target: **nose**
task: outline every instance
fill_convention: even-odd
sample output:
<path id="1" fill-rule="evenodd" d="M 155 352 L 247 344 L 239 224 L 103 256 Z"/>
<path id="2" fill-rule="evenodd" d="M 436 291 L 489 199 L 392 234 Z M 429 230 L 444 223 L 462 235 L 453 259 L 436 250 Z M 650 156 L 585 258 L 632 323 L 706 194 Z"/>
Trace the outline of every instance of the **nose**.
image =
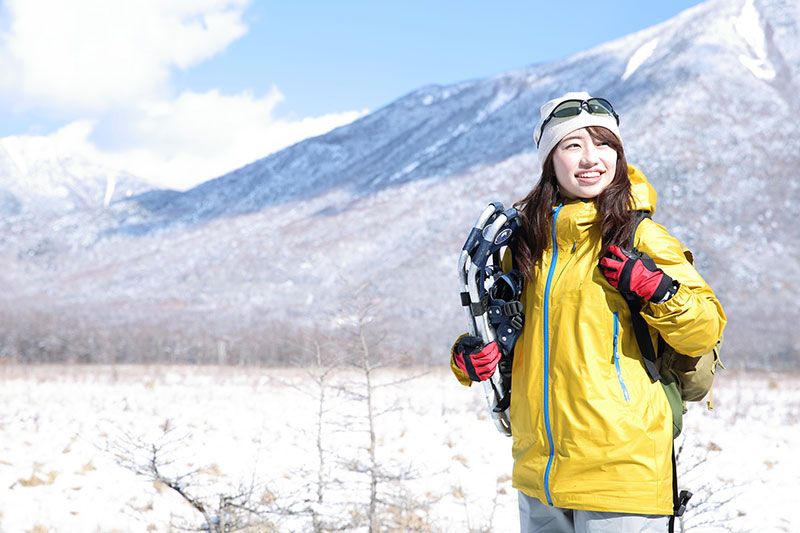
<path id="1" fill-rule="evenodd" d="M 581 163 L 587 166 L 592 166 L 599 162 L 599 152 L 598 147 L 596 147 L 592 141 L 586 144 L 582 154 Z"/>

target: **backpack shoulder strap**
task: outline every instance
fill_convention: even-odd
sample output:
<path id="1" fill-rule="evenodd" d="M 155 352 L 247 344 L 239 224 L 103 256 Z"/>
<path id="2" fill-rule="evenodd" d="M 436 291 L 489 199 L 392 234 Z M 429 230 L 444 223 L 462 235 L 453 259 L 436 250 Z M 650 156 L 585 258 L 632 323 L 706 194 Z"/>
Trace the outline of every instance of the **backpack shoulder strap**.
<path id="1" fill-rule="evenodd" d="M 642 307 L 640 299 L 634 295 L 625 298 L 630 310 L 631 318 L 634 331 L 638 346 L 643 357 L 644 364 L 650 378 L 654 382 L 659 381 L 661 377 L 656 361 L 656 354 L 650 337 L 648 325 L 641 315 L 641 309 Z M 650 213 L 643 211 L 635 211 L 636 215 L 637 221 L 631 234 L 629 244 L 630 249 L 634 248 L 636 231 L 641 223 L 646 218 L 650 218 Z"/>
<path id="2" fill-rule="evenodd" d="M 639 226 L 644 219 L 652 219 L 650 212 L 646 211 L 638 210 L 634 212 L 636 219 L 636 224 L 630 236 L 629 244 L 629 248 L 631 249 L 635 248 L 635 237 Z"/>

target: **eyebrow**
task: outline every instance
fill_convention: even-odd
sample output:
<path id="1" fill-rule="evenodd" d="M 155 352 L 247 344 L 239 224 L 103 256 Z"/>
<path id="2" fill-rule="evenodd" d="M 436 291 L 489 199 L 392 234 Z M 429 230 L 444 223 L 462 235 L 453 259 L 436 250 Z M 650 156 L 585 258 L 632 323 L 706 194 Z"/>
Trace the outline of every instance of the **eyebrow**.
<path id="1" fill-rule="evenodd" d="M 566 137 L 561 140 L 559 144 L 569 140 L 583 140 L 583 137 L 578 135 L 571 135 L 567 137 Z"/>

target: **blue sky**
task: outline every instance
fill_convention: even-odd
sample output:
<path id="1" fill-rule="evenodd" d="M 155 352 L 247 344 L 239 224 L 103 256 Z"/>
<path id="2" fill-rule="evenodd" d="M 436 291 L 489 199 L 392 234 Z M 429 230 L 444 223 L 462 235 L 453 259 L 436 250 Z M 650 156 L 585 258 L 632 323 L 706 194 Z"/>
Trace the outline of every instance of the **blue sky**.
<path id="1" fill-rule="evenodd" d="M 193 2 L 178 0 L 136 3 L 125 0 L 71 0 L 3 0 L 0 4 L 0 137 L 13 135 L 48 136 L 63 151 L 70 151 L 168 186 L 183 188 L 233 169 L 311 135 L 317 135 L 378 108 L 423 85 L 449 83 L 488 76 L 535 63 L 556 60 L 663 21 L 700 2 L 693 0 L 646 2 L 632 0 L 539 2 L 409 1 L 404 2 L 208 0 Z"/>
<path id="2" fill-rule="evenodd" d="M 652 2 L 629 0 L 593 1 L 519 1 L 493 2 L 460 0 L 377 2 L 338 1 L 328 2 L 255 2 L 245 15 L 251 30 L 219 56 L 181 75 L 182 85 L 211 88 L 225 84 L 227 90 L 277 85 L 287 98 L 276 111 L 280 114 L 303 116 L 347 109 L 377 108 L 414 89 L 430 83 L 444 84 L 487 76 L 539 62 L 555 60 L 667 20 L 683 10 L 701 3 L 697 0 L 664 0 Z"/>

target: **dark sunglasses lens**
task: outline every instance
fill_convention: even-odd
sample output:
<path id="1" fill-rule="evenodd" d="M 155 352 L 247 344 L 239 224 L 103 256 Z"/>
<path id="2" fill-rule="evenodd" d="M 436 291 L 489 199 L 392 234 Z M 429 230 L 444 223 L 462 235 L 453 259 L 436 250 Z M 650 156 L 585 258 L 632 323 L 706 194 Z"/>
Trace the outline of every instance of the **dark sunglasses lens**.
<path id="1" fill-rule="evenodd" d="M 594 114 L 607 115 L 612 115 L 612 108 L 610 104 L 606 100 L 602 99 L 591 99 L 587 101 L 587 103 L 590 113 Z"/>
<path id="2" fill-rule="evenodd" d="M 556 107 L 552 113 L 552 116 L 558 118 L 562 118 L 574 116 L 578 115 L 581 111 L 581 101 L 568 101 L 563 103 Z"/>

